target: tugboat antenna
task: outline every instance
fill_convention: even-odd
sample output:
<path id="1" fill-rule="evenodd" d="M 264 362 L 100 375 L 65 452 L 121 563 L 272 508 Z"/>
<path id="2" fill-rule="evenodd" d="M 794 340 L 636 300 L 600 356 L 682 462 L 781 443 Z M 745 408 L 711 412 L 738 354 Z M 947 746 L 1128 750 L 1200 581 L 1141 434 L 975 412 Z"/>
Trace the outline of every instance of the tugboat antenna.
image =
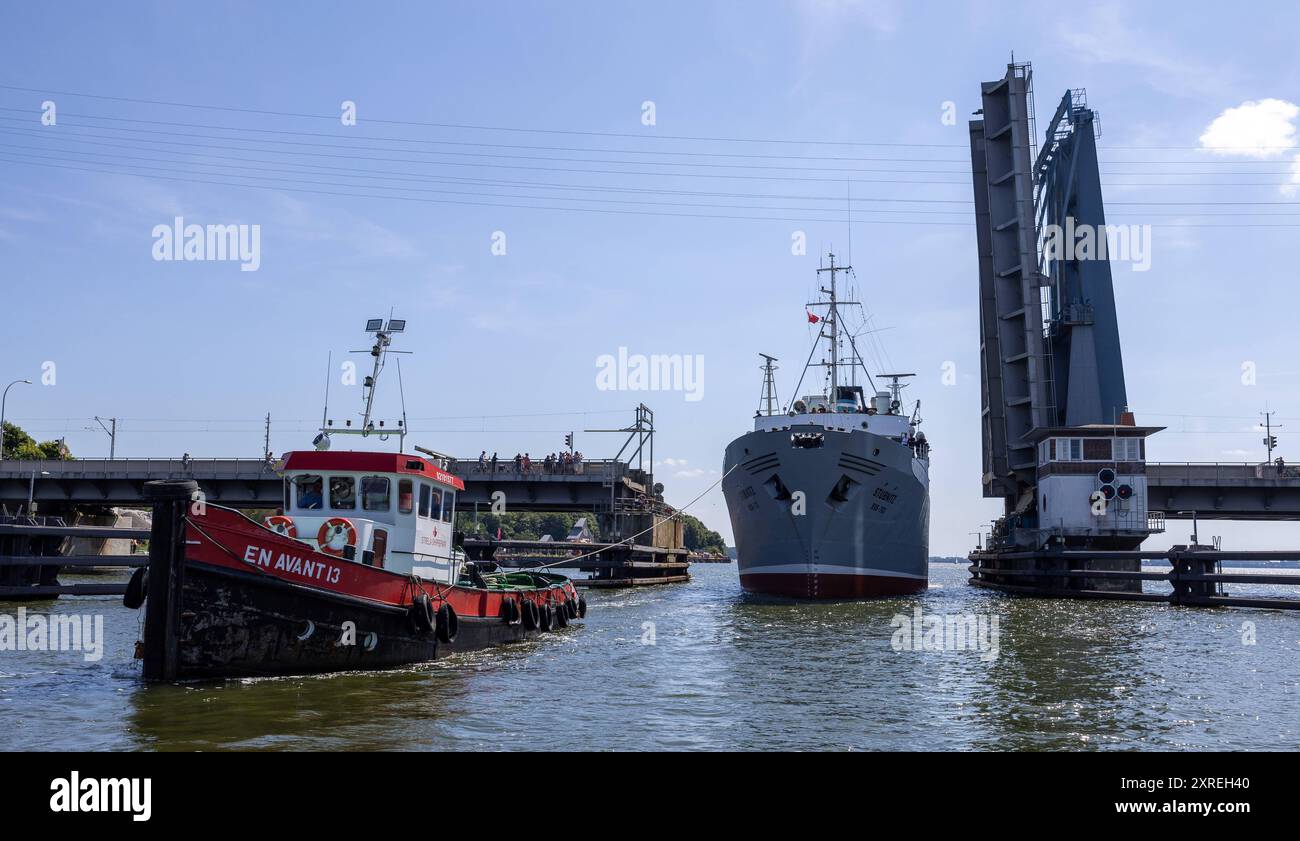
<path id="1" fill-rule="evenodd" d="M 399 452 L 404 450 L 404 438 L 407 433 L 407 419 L 404 394 L 404 387 L 400 362 L 400 356 L 397 361 L 398 365 L 398 377 L 400 401 L 401 401 L 402 419 L 399 431 Z"/>
<path id="2" fill-rule="evenodd" d="M 346 422 L 346 428 L 333 428 L 333 422 L 328 419 L 328 407 L 322 428 L 314 443 L 320 448 L 327 448 L 330 434 L 359 434 L 364 437 L 377 432 L 381 440 L 387 440 L 390 430 L 384 428 L 384 422 L 380 421 L 377 430 L 372 419 L 375 395 L 380 375 L 385 364 L 387 353 L 411 353 L 407 351 L 390 350 L 392 334 L 405 331 L 405 320 L 389 318 L 386 325 L 383 318 L 369 319 L 365 331 L 375 334 L 375 344 L 368 350 L 358 350 L 353 353 L 369 353 L 374 359 L 372 374 L 366 377 L 363 384 L 365 391 L 365 403 L 362 421 L 359 429 L 353 429 L 351 420 Z M 403 446 L 406 432 L 406 418 L 403 391 L 402 402 L 402 418 L 396 423 L 399 435 L 399 446 Z M 399 361 L 399 389 L 402 387 Z"/>
<path id="3" fill-rule="evenodd" d="M 330 388 L 330 384 L 332 377 L 332 350 L 327 355 L 327 373 L 324 404 L 322 423 L 322 429 L 326 426 L 328 418 L 328 405 Z"/>

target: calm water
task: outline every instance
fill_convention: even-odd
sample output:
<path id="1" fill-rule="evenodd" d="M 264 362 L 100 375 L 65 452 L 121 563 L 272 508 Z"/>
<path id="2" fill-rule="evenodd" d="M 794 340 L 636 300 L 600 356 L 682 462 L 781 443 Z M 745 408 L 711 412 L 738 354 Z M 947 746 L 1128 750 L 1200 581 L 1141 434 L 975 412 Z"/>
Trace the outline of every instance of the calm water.
<path id="1" fill-rule="evenodd" d="M 701 565 L 690 584 L 591 594 L 587 624 L 528 643 L 395 672 L 252 680 L 180 686 L 144 686 L 132 654 L 141 615 L 111 598 L 29 604 L 29 612 L 103 613 L 107 642 L 103 660 L 87 664 L 79 653 L 0 652 L 0 747 L 4 749 L 511 749 L 534 745 L 580 749 L 1204 749 L 1296 749 L 1300 744 L 1300 614 L 1273 611 L 1184 609 L 1156 605 L 1015 599 L 967 587 L 963 567 L 933 565 L 931 590 L 919 598 L 848 604 L 774 604 L 740 594 L 734 565 Z M 980 613 L 999 618 L 999 656 L 984 660 L 977 651 L 915 652 L 893 650 L 891 618 L 919 606 L 928 614 Z M 1256 645 L 1242 645 L 1242 624 L 1254 623 Z M 18 605 L 0 603 L 0 613 L 14 614 Z"/>

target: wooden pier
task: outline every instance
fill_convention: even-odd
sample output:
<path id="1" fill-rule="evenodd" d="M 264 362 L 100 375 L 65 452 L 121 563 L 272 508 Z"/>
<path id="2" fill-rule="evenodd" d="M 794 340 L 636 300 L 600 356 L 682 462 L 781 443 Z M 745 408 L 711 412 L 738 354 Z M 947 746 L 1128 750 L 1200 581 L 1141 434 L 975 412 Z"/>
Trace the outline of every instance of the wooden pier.
<path id="1" fill-rule="evenodd" d="M 23 516 L 2 516 L 0 520 L 0 600 L 28 600 L 56 598 L 63 595 L 122 595 L 126 587 L 125 582 L 61 584 L 58 579 L 61 570 L 106 567 L 138 567 L 147 564 L 147 555 L 61 555 L 66 538 L 114 538 L 147 539 L 149 530 L 82 525 L 67 525 L 61 517 Z"/>
<path id="2" fill-rule="evenodd" d="M 685 582 L 689 580 L 689 552 L 684 545 L 684 526 L 671 509 L 661 505 L 647 505 L 640 511 L 622 510 L 617 517 L 606 518 L 602 533 L 612 532 L 613 541 L 558 541 L 467 539 L 462 542 L 469 559 L 491 561 L 505 567 L 573 569 L 588 573 L 588 578 L 574 578 L 575 585 L 594 588 L 605 588 Z M 629 535 L 621 540 L 616 539 L 623 533 Z"/>
<path id="3" fill-rule="evenodd" d="M 1205 545 L 1178 545 L 1166 551 L 1101 551 L 1097 550 L 1019 551 L 979 550 L 970 554 L 970 584 L 1007 593 L 1042 597 L 1081 598 L 1156 602 L 1192 606 L 1300 609 L 1300 569 L 1292 573 L 1256 572 L 1222 572 L 1223 562 L 1300 561 L 1300 551 L 1221 551 Z M 1224 589 L 1227 584 L 1279 585 L 1297 587 L 1294 597 L 1279 598 L 1235 595 Z M 1168 583 L 1169 592 L 1147 592 L 1142 585 L 1147 581 Z M 1140 569 L 1143 561 L 1169 563 L 1169 571 L 1151 571 Z"/>

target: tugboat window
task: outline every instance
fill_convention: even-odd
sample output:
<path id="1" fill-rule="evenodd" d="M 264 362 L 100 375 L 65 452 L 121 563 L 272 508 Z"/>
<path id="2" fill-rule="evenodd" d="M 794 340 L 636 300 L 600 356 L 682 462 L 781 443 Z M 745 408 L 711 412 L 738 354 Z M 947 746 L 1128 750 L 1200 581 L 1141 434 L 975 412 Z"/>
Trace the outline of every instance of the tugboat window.
<path id="1" fill-rule="evenodd" d="M 437 488 L 431 488 L 432 498 L 430 508 L 430 512 L 428 516 L 433 519 L 439 519 L 440 515 L 442 500 L 442 494 Z"/>
<path id="2" fill-rule="evenodd" d="M 295 478 L 297 507 L 311 510 L 323 508 L 322 486 L 322 477 L 318 475 L 300 475 Z"/>
<path id="3" fill-rule="evenodd" d="M 441 519 L 445 522 L 452 523 L 455 500 L 455 493 L 450 491 L 446 491 L 443 496 L 442 516 Z"/>
<path id="4" fill-rule="evenodd" d="M 432 487 L 422 482 L 420 486 L 419 516 L 425 518 L 429 517 Z"/>
<path id="5" fill-rule="evenodd" d="M 401 479 L 398 484 L 398 511 L 402 514 L 407 514 L 411 513 L 414 507 L 414 499 L 413 484 L 412 480 L 406 479 Z"/>
<path id="6" fill-rule="evenodd" d="M 389 511 L 390 503 L 389 478 L 377 476 L 370 476 L 361 478 L 362 506 L 366 511 Z"/>
<path id="7" fill-rule="evenodd" d="M 336 510 L 352 510 L 356 508 L 355 480 L 351 477 L 331 477 L 329 485 L 330 489 L 330 508 Z"/>

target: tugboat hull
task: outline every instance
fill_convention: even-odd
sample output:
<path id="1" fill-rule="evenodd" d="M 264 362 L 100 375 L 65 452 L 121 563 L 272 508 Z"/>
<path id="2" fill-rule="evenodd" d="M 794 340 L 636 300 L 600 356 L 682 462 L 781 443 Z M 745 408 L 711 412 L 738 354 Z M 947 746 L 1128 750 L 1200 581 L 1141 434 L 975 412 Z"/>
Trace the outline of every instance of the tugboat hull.
<path id="1" fill-rule="evenodd" d="M 323 672 L 383 669 L 430 661 L 456 653 L 524 640 L 539 634 L 497 617 L 457 616 L 458 632 L 452 642 L 439 641 L 436 631 L 420 633 L 413 626 L 408 608 L 377 604 L 339 594 L 323 593 L 261 576 L 189 562 L 185 568 L 177 635 L 178 677 L 182 679 L 319 673 Z"/>
<path id="2" fill-rule="evenodd" d="M 474 586 L 442 584 L 323 554 L 299 542 L 274 533 L 228 509 L 209 506 L 205 514 L 186 514 L 177 553 L 164 564 L 154 562 L 152 547 L 148 586 L 143 654 L 146 663 L 165 662 L 161 675 L 169 679 L 197 679 L 382 669 L 431 661 L 451 654 L 528 639 L 585 614 L 585 604 L 570 581 L 556 574 L 525 573 L 537 586 Z M 172 599 L 159 597 L 168 590 L 178 595 Z"/>

